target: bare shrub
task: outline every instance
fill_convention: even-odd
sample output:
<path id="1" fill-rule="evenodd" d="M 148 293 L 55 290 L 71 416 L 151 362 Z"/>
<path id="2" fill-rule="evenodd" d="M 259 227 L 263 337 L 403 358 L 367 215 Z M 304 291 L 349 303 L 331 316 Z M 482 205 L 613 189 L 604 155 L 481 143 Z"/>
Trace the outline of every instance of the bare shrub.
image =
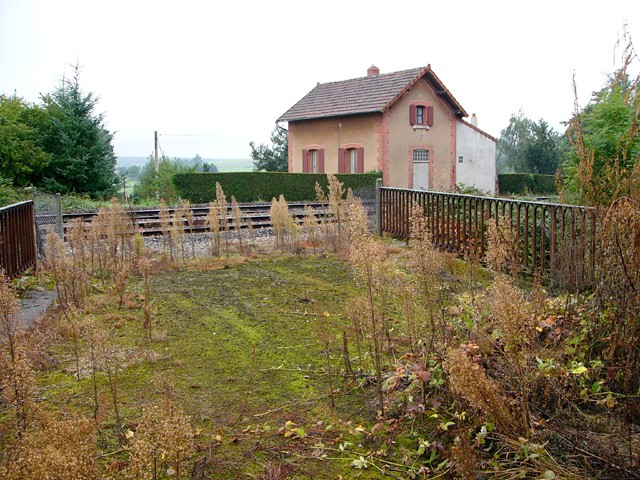
<path id="1" fill-rule="evenodd" d="M 226 196 L 219 182 L 216 182 L 216 201 L 218 213 L 219 223 L 224 238 L 225 252 L 226 256 L 229 257 L 229 226 L 227 214 L 227 203 Z"/>
<path id="2" fill-rule="evenodd" d="M 219 257 L 221 253 L 220 220 L 217 202 L 209 202 L 209 210 L 205 220 L 209 233 L 211 255 Z"/>
<path id="3" fill-rule="evenodd" d="M 22 332 L 22 327 L 19 317 L 20 305 L 18 300 L 13 291 L 9 278 L 5 276 L 4 271 L 0 269 L 0 318 L 1 338 L 3 345 L 8 348 L 11 358 L 15 358 L 17 345 Z"/>
<path id="4" fill-rule="evenodd" d="M 134 435 L 130 448 L 130 464 L 126 472 L 125 478 L 139 480 L 146 479 L 150 480 L 158 478 L 160 471 L 170 472 L 178 479 L 185 478 L 184 463 L 191 455 L 193 451 L 193 434 L 189 420 L 175 400 L 170 387 L 166 385 L 161 385 L 161 398 L 157 401 L 144 407 L 142 417 Z"/>
<path id="5" fill-rule="evenodd" d="M 318 220 L 312 207 L 308 205 L 305 205 L 304 210 L 304 217 L 302 226 L 302 230 L 305 237 L 308 245 L 312 246 L 313 250 L 316 251 L 316 245 L 318 241 Z"/>
<path id="6" fill-rule="evenodd" d="M 141 275 L 142 273 L 144 287 L 143 296 L 144 320 L 144 326 L 148 332 L 148 338 L 150 342 L 153 337 L 153 322 L 151 308 L 151 302 L 150 275 L 153 265 L 151 257 L 149 255 L 145 255 L 139 260 Z"/>
<path id="7" fill-rule="evenodd" d="M 163 254 L 173 256 L 173 245 L 170 233 L 171 231 L 171 217 L 169 211 L 165 202 L 161 199 L 159 209 L 159 218 L 160 228 L 162 236 L 162 240 Z"/>
<path id="8" fill-rule="evenodd" d="M 17 340 L 13 346 L 13 351 L 9 353 L 5 350 L 0 350 L 0 395 L 4 399 L 14 412 L 15 418 L 16 431 L 20 437 L 27 429 L 31 416 L 31 412 L 34 406 L 35 378 L 32 367 L 31 360 L 28 355 L 25 344 L 22 340 Z"/>
<path id="9" fill-rule="evenodd" d="M 349 262 L 352 267 L 356 278 L 364 287 L 365 293 L 359 301 L 362 305 L 367 318 L 359 320 L 361 327 L 370 340 L 371 349 L 370 353 L 373 359 L 376 373 L 376 381 L 379 411 L 384 414 L 384 401 L 382 380 L 383 358 L 383 345 L 385 336 L 391 342 L 387 323 L 388 283 L 391 271 L 385 246 L 378 241 L 372 236 L 366 211 L 360 201 L 353 201 L 349 206 L 348 214 L 349 218 Z"/>
<path id="10" fill-rule="evenodd" d="M 96 457 L 97 452 L 94 423 L 90 420 L 76 417 L 58 420 L 47 415 L 41 414 L 9 454 L 3 460 L 3 464 L 0 468 L 0 477 L 9 480 L 37 479 L 76 480 L 93 480 L 99 478 Z"/>
<path id="11" fill-rule="evenodd" d="M 463 432 L 463 434 L 455 438 L 454 444 L 451 448 L 452 456 L 455 462 L 455 466 L 456 478 L 463 480 L 476 480 L 478 477 L 477 473 L 478 469 L 478 458 L 477 458 L 474 446 L 469 440 L 468 432 Z"/>
<path id="12" fill-rule="evenodd" d="M 292 243 L 296 235 L 297 228 L 288 208 L 286 201 L 282 194 L 277 201 L 274 196 L 271 204 L 270 213 L 271 223 L 274 231 L 275 239 L 275 246 L 284 252 L 287 246 Z"/>
<path id="13" fill-rule="evenodd" d="M 600 234 L 601 252 L 598 264 L 598 277 L 599 281 L 597 293 L 601 304 L 607 306 L 601 328 L 602 337 L 610 337 L 608 347 L 604 350 L 605 358 L 622 371 L 622 388 L 629 393 L 636 392 L 640 387 L 640 347 L 638 343 L 640 336 L 640 205 L 637 201 L 627 198 L 621 198 L 612 204 L 603 220 Z"/>
<path id="14" fill-rule="evenodd" d="M 516 277 L 520 270 L 517 256 L 516 241 L 513 225 L 510 218 L 505 216 L 500 216 L 495 222 L 490 220 L 487 224 L 487 246 L 485 256 L 487 267 L 491 270 L 497 273 L 508 272 L 511 276 Z"/>
<path id="15" fill-rule="evenodd" d="M 519 398 L 519 405 L 521 409 L 522 425 L 530 431 L 531 423 L 529 404 L 530 379 L 528 373 L 528 363 L 530 359 L 530 351 L 536 333 L 534 311 L 533 305 L 528 301 L 522 291 L 517 288 L 504 276 L 498 276 L 487 292 L 485 308 L 490 314 L 504 347 L 505 356 L 509 366 L 514 372 L 518 383 L 516 391 Z"/>
<path id="16" fill-rule="evenodd" d="M 431 234 L 423 208 L 419 204 L 414 204 L 410 217 L 410 234 L 409 243 L 412 248 L 409 255 L 409 268 L 415 274 L 412 278 L 416 286 L 416 294 L 415 299 L 417 303 L 414 314 L 420 317 L 425 313 L 428 326 L 425 333 L 428 337 L 426 343 L 428 354 L 433 351 L 436 338 L 444 339 L 444 319 L 438 321 L 437 314 L 442 304 L 441 293 L 444 254 L 436 250 L 431 243 Z M 404 307 L 410 307 L 408 297 L 403 302 Z M 402 293 L 406 294 L 411 293 L 401 289 Z"/>
<path id="17" fill-rule="evenodd" d="M 239 205 L 234 196 L 231 197 L 232 203 L 232 212 L 234 231 L 235 231 L 238 243 L 238 249 L 241 256 L 244 252 L 244 248 L 241 231 L 242 231 L 242 213 L 240 209 Z"/>

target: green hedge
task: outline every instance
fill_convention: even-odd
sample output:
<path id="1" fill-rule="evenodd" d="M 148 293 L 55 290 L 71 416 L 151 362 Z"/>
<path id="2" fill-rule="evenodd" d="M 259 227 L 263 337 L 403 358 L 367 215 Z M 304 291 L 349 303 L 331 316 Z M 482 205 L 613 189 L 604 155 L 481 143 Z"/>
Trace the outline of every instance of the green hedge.
<path id="1" fill-rule="evenodd" d="M 523 194 L 527 193 L 540 194 L 557 194 L 555 175 L 525 173 L 511 173 L 507 174 L 498 174 L 498 187 L 501 194 L 511 193 L 512 194 Z"/>
<path id="2" fill-rule="evenodd" d="M 319 183 L 327 191 L 327 174 L 264 172 L 228 172 L 226 173 L 177 173 L 171 178 L 179 196 L 194 203 L 206 203 L 215 199 L 216 195 L 216 182 L 220 183 L 228 200 L 233 194 L 238 202 L 254 202 L 261 201 L 270 202 L 273 197 L 278 198 L 281 193 L 288 201 L 311 201 L 316 199 L 315 182 Z M 357 195 L 359 191 L 374 190 L 376 178 L 380 178 L 380 174 L 366 173 L 368 174 L 336 175 L 339 181 L 344 183 L 344 189 L 351 188 Z"/>

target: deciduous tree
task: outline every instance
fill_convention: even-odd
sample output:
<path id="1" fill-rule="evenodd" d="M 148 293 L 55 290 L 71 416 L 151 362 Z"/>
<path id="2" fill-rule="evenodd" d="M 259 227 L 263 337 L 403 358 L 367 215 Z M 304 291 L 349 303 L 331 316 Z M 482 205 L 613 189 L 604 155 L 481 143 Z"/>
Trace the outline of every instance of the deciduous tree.
<path id="1" fill-rule="evenodd" d="M 37 127 L 42 121 L 45 113 L 40 107 L 30 104 L 23 99 L 15 95 L 11 96 L 0 95 L 0 169 L 2 176 L 16 186 L 23 186 L 36 183 L 41 178 L 43 170 L 50 161 L 50 155 L 42 149 L 42 138 Z"/>
<path id="2" fill-rule="evenodd" d="M 560 165 L 563 157 L 564 143 L 562 136 L 552 128 L 542 118 L 537 122 L 527 118 L 521 110 L 517 115 L 512 115 L 508 126 L 502 130 L 498 143 L 498 172 L 525 172 L 545 174 L 554 174 Z"/>

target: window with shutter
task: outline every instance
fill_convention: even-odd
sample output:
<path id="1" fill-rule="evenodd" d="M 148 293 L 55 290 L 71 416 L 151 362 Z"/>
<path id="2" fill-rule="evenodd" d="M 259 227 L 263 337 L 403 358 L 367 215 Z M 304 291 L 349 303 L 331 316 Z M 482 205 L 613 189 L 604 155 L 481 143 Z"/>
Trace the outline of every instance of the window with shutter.
<path id="1" fill-rule="evenodd" d="M 410 106 L 410 123 L 415 129 L 422 128 L 427 128 L 433 126 L 433 121 L 434 113 L 433 106 L 429 106 L 423 103 L 412 103 Z"/>
<path id="2" fill-rule="evenodd" d="M 357 156 L 356 173 L 364 173 L 364 149 L 363 147 L 359 147 L 358 149 L 357 147 Z"/>
<path id="3" fill-rule="evenodd" d="M 302 173 L 324 173 L 324 149 L 320 146 L 314 145 L 310 145 L 309 147 L 302 150 Z"/>
<path id="4" fill-rule="evenodd" d="M 346 162 L 346 152 L 344 148 L 339 148 L 338 151 L 338 173 L 341 174 L 347 173 Z"/>

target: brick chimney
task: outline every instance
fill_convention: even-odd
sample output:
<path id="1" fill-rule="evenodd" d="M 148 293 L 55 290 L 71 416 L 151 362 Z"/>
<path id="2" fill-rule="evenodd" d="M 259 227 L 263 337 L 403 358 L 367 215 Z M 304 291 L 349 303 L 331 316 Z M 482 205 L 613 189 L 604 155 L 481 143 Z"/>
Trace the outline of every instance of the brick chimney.
<path id="1" fill-rule="evenodd" d="M 367 77 L 370 77 L 378 75 L 380 73 L 380 69 L 379 68 L 372 64 L 367 70 Z"/>

